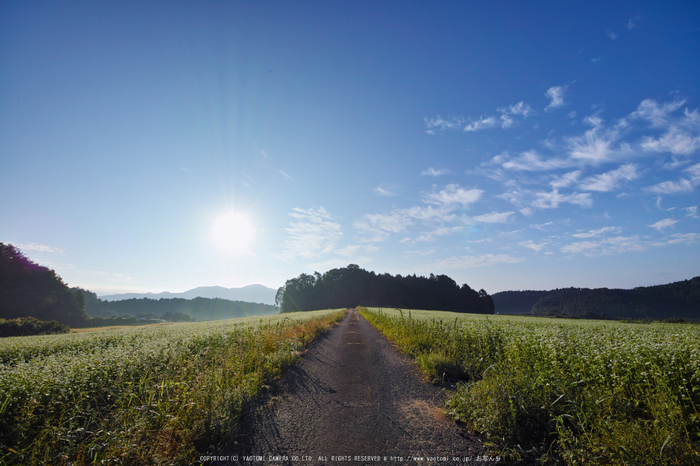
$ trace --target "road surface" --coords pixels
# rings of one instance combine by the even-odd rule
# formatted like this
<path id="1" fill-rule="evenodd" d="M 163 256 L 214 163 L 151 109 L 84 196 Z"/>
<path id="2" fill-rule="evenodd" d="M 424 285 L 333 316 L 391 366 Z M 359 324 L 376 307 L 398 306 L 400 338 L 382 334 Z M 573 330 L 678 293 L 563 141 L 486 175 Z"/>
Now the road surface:
<path id="1" fill-rule="evenodd" d="M 355 310 L 351 310 L 342 322 L 312 345 L 301 363 L 287 371 L 273 389 L 266 403 L 247 414 L 239 433 L 221 455 L 227 460 L 220 464 L 276 464 L 303 465 L 332 464 L 473 464 L 486 454 L 480 440 L 452 421 L 443 414 L 445 390 L 427 383 L 413 361 L 403 354 Z"/>

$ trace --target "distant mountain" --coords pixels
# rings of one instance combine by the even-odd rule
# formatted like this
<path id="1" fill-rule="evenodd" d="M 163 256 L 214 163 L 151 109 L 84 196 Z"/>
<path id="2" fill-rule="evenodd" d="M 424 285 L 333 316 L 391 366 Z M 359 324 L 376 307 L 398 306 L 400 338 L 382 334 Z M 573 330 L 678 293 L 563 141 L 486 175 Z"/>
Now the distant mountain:
<path id="1" fill-rule="evenodd" d="M 257 284 L 236 288 L 228 288 L 217 286 L 203 286 L 179 293 L 164 292 L 160 293 L 128 293 L 99 296 L 100 299 L 106 301 L 117 301 L 121 300 L 146 298 L 153 299 L 164 299 L 176 298 L 191 299 L 199 297 L 206 298 L 217 298 L 235 301 L 240 301 L 252 303 L 260 303 L 274 305 L 277 290 Z"/>
<path id="2" fill-rule="evenodd" d="M 543 316 L 589 318 L 665 319 L 674 317 L 696 319 L 700 319 L 700 276 L 692 279 L 663 285 L 644 287 L 638 287 L 631 290 L 600 288 L 596 289 L 578 288 L 570 288 L 547 291 L 507 291 L 493 294 L 496 312 L 500 314 L 529 314 Z"/>

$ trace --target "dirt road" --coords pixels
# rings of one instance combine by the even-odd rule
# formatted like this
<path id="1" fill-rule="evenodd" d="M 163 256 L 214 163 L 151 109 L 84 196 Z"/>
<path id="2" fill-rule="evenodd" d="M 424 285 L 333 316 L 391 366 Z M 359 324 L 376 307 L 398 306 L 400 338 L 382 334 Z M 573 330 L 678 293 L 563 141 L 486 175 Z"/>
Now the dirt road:
<path id="1" fill-rule="evenodd" d="M 426 383 L 413 362 L 402 354 L 355 310 L 351 310 L 346 318 L 335 328 L 312 345 L 302 362 L 288 371 L 276 385 L 266 405 L 247 415 L 241 433 L 222 455 L 230 455 L 239 464 L 412 464 L 451 464 L 476 462 L 476 457 L 486 454 L 479 440 L 469 434 L 442 414 L 445 394 L 442 389 Z"/>

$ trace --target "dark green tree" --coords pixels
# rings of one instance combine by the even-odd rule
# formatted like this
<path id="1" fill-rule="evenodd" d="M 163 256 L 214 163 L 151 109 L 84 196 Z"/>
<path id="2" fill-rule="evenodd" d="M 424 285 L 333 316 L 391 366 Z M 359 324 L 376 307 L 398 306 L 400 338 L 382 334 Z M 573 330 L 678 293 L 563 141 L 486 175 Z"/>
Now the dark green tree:
<path id="1" fill-rule="evenodd" d="M 55 320 L 70 326 L 79 326 L 85 323 L 89 317 L 85 310 L 85 301 L 82 292 L 71 290 L 55 272 L 30 260 L 17 248 L 11 244 L 0 243 L 0 318 L 35 317 L 42 320 Z"/>

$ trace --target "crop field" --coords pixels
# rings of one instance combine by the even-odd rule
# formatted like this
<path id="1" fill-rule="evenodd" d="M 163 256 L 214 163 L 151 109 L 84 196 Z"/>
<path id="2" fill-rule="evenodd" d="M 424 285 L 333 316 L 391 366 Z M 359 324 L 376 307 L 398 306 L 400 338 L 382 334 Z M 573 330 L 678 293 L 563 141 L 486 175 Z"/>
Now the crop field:
<path id="1" fill-rule="evenodd" d="M 342 318 L 346 311 L 335 310 L 197 323 L 169 324 L 60 335 L 0 338 L 0 464 L 192 464 L 200 453 L 212 452 L 223 444 L 236 427 L 243 407 L 299 357 L 304 348 L 320 333 Z"/>
<path id="2" fill-rule="evenodd" d="M 361 309 L 363 315 L 403 351 L 413 357 L 432 380 L 457 383 L 446 405 L 449 413 L 486 437 L 490 449 L 511 458 L 523 457 L 546 464 L 687 465 L 700 464 L 700 326 L 685 324 L 642 324 L 503 316 L 489 316 L 443 312 L 374 309 Z"/>

